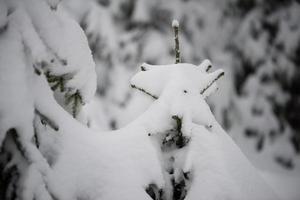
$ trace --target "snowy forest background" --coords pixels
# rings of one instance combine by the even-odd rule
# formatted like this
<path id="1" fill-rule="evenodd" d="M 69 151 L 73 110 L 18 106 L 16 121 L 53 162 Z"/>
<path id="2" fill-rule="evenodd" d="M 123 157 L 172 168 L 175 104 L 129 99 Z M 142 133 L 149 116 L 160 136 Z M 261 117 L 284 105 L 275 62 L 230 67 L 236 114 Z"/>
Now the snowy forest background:
<path id="1" fill-rule="evenodd" d="M 211 60 L 215 69 L 222 68 L 226 75 L 219 82 L 219 90 L 208 98 L 208 102 L 213 113 L 217 120 L 238 145 L 252 163 L 260 170 L 261 174 L 282 199 L 300 199 L 300 119 L 300 1 L 294 0 L 150 0 L 64 0 L 56 7 L 57 1 L 45 0 L 50 5 L 54 5 L 54 9 L 58 9 L 78 22 L 86 35 L 96 65 L 97 81 L 96 96 L 92 98 L 91 102 L 83 106 L 82 111 L 86 117 L 79 113 L 79 120 L 86 122 L 91 129 L 98 131 L 116 130 L 124 127 L 143 113 L 154 100 L 131 89 L 129 82 L 132 76 L 138 71 L 143 62 L 158 65 L 174 63 L 174 50 L 173 31 L 171 25 L 172 19 L 178 19 L 180 26 L 180 45 L 182 62 L 197 64 L 207 58 Z M 77 115 L 77 111 L 71 108 L 65 108 L 71 110 L 70 114 Z M 48 75 L 48 81 L 52 78 L 56 81 L 54 76 Z M 55 152 L 55 148 L 51 147 L 50 152 Z M 90 63 L 81 62 L 86 66 Z M 39 116 L 44 117 L 37 111 Z M 0 35 L 2 30 L 0 26 Z"/>

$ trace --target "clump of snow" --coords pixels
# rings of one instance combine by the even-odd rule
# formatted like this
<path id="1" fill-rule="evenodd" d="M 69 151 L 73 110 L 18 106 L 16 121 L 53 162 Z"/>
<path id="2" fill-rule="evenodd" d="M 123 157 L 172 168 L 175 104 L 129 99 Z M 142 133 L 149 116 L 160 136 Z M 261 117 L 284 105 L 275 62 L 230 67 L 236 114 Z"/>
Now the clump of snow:
<path id="1" fill-rule="evenodd" d="M 172 27 L 175 28 L 175 27 L 178 28 L 179 26 L 179 22 L 177 20 L 173 20 L 172 23 Z"/>

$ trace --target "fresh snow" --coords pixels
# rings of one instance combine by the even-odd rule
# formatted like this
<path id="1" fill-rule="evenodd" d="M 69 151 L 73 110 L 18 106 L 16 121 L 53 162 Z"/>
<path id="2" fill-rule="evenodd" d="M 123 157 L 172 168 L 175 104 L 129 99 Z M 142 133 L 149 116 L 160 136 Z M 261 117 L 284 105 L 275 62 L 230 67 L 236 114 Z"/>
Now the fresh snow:
<path id="1" fill-rule="evenodd" d="M 135 120 L 123 128 L 115 131 L 102 132 L 88 128 L 89 120 L 84 114 L 84 105 L 80 105 L 80 116 L 76 118 L 72 117 L 68 106 L 65 102 L 66 94 L 81 93 L 82 104 L 90 102 L 96 90 L 95 65 L 85 36 L 79 25 L 60 8 L 56 0 L 39 1 L 35 0 L 14 1 L 2 0 L 0 4 L 4 15 L 0 15 L 0 51 L 0 92 L 3 98 L 0 99 L 0 131 L 1 159 L 5 169 L 0 173 L 5 173 L 16 165 L 16 179 L 11 179 L 13 186 L 8 192 L 14 191 L 20 199 L 30 200 L 35 199 L 45 200 L 56 199 L 103 199 L 107 200 L 124 199 L 151 199 L 145 190 L 151 184 L 165 192 L 165 199 L 172 199 L 172 191 L 171 180 L 179 181 L 184 175 L 187 183 L 186 199 L 251 199 L 272 200 L 278 198 L 233 141 L 216 121 L 205 99 L 219 88 L 216 82 L 225 72 L 220 69 L 210 73 L 211 63 L 206 59 L 199 66 L 187 63 L 164 65 L 155 65 L 143 64 L 141 70 L 130 81 L 131 86 L 141 91 L 140 93 L 153 99 L 148 109 Z M 181 119 L 182 125 L 179 131 L 189 140 L 184 147 L 164 150 L 161 147 L 161 140 L 178 126 L 175 119 Z M 47 74 L 65 78 L 65 89 L 50 90 L 53 86 Z M 167 175 L 166 167 L 174 167 L 174 175 Z M 126 52 L 121 52 L 126 58 Z M 12 11 L 7 17 L 8 10 Z"/>

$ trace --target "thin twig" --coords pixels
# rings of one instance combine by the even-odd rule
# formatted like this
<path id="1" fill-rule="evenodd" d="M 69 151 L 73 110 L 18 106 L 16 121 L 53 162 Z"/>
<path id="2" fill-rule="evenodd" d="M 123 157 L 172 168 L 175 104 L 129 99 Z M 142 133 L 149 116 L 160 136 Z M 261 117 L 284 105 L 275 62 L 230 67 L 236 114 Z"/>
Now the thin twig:
<path id="1" fill-rule="evenodd" d="M 179 40 L 178 33 L 179 35 L 179 24 L 177 20 L 173 20 L 172 24 L 173 30 L 174 28 L 174 32 L 175 38 L 174 36 L 175 42 L 175 64 L 179 63 L 181 62 L 180 55 Z"/>
<path id="2" fill-rule="evenodd" d="M 212 87 L 213 82 L 214 83 L 220 78 L 224 75 L 224 72 L 220 72 L 222 73 L 218 74 L 218 76 L 209 83 L 200 93 L 201 94 L 203 94 L 211 85 Z"/>

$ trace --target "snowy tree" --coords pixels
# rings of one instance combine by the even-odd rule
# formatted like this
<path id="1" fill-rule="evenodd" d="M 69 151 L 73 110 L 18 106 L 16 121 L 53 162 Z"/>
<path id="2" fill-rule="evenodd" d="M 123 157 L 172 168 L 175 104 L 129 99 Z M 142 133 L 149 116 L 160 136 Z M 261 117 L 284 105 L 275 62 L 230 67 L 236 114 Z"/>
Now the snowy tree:
<path id="1" fill-rule="evenodd" d="M 56 162 L 60 147 L 59 138 L 62 133 L 60 125 L 57 121 L 58 117 L 48 102 L 55 96 L 55 104 L 59 104 L 83 123 L 88 123 L 80 109 L 84 103 L 89 101 L 94 94 L 96 87 L 95 83 L 96 77 L 92 57 L 84 34 L 78 24 L 61 12 L 57 6 L 60 1 L 41 1 L 37 0 L 15 1 L 2 0 L 0 4 L 1 9 L 0 26 L 0 90 L 1 94 L 0 107 L 0 139 L 1 149 L 0 160 L 1 172 L 0 189 L 1 199 L 57 199 L 47 178 L 51 168 Z M 49 89 L 53 89 L 53 95 Z"/>

